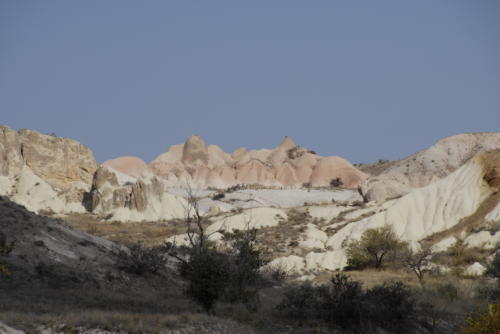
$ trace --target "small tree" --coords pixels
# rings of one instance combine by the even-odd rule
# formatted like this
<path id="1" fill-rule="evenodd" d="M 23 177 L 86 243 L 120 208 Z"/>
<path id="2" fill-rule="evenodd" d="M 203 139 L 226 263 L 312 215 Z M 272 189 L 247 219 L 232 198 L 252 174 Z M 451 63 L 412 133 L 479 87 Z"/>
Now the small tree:
<path id="1" fill-rule="evenodd" d="M 430 247 L 426 245 L 419 250 L 415 252 L 409 246 L 405 251 L 403 258 L 403 260 L 407 268 L 414 272 L 418 279 L 422 287 L 424 286 L 424 276 L 430 269 L 429 265 L 432 257 L 432 252 Z"/>
<path id="2" fill-rule="evenodd" d="M 188 198 L 188 205 L 185 209 L 186 219 L 187 235 L 189 242 L 187 257 L 180 256 L 175 245 L 171 246 L 170 254 L 180 261 L 179 269 L 181 274 L 187 281 L 186 295 L 202 306 L 207 312 L 211 312 L 216 302 L 224 297 L 231 302 L 241 301 L 248 305 L 253 301 L 258 300 L 256 286 L 260 278 L 259 268 L 266 263 L 261 251 L 255 246 L 257 230 L 249 228 L 251 222 L 247 222 L 247 230 L 231 233 L 225 233 L 225 240 L 230 247 L 222 250 L 217 248 L 215 244 L 209 240 L 210 234 L 207 234 L 204 227 L 205 219 L 201 214 L 199 208 L 199 200 L 193 193 L 190 186 L 187 190 Z"/>
<path id="3" fill-rule="evenodd" d="M 225 234 L 225 238 L 230 244 L 229 252 L 228 256 L 229 260 L 229 274 L 230 278 L 228 284 L 226 294 L 227 299 L 231 302 L 241 301 L 245 303 L 253 301 L 257 298 L 257 292 L 256 287 L 261 277 L 260 268 L 269 262 L 264 259 L 263 252 L 256 247 L 257 231 L 255 228 L 250 228 L 248 223 L 246 230 L 238 231 L 238 230 L 231 234 Z"/>
<path id="4" fill-rule="evenodd" d="M 399 241 L 391 227 L 387 225 L 386 226 L 366 230 L 362 235 L 360 240 L 353 241 L 347 247 L 346 251 L 348 258 L 348 266 L 354 269 L 361 269 L 370 266 L 379 269 L 382 267 L 385 258 L 389 255 L 394 254 L 399 250 L 405 247 L 406 243 Z"/>

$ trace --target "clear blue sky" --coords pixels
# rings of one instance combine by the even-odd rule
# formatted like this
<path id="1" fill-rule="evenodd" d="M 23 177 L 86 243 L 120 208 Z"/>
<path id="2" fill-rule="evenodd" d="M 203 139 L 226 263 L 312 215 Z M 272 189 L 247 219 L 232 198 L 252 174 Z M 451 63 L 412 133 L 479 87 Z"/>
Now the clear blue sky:
<path id="1" fill-rule="evenodd" d="M 91 148 L 100 162 L 122 155 L 135 155 L 149 161 L 173 144 L 182 142 L 193 132 L 228 151 L 244 146 L 248 148 L 275 147 L 286 134 L 293 137 L 297 143 L 325 155 L 340 155 L 354 162 L 400 158 L 427 147 L 440 138 L 461 132 L 500 131 L 500 0 L 358 1 L 255 1 L 126 1 L 122 0 L 48 1 L 0 0 L 0 122 L 15 129 L 28 128 L 78 140 Z"/>

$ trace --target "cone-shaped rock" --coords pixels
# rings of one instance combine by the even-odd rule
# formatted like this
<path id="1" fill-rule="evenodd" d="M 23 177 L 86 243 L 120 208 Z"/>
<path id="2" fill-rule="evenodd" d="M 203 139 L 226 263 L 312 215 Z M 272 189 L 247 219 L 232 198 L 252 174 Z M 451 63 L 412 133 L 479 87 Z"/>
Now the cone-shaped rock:
<path id="1" fill-rule="evenodd" d="M 209 155 L 208 154 L 208 149 L 204 141 L 197 135 L 191 135 L 187 140 L 183 148 L 182 161 L 187 164 L 207 164 Z"/>

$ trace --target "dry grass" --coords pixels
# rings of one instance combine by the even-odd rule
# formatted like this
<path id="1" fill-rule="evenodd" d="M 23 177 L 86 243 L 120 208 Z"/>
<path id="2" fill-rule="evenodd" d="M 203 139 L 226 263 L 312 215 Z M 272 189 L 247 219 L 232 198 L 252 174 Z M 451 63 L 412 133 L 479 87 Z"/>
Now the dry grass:
<path id="1" fill-rule="evenodd" d="M 100 216 L 89 214 L 74 214 L 62 217 L 65 224 L 75 229 L 101 237 L 120 244 L 130 245 L 136 243 L 142 243 L 148 246 L 161 245 L 167 237 L 179 234 L 186 233 L 186 226 L 184 221 L 180 219 L 172 220 L 164 222 L 141 222 L 137 223 L 127 222 L 128 223 L 104 221 Z"/>

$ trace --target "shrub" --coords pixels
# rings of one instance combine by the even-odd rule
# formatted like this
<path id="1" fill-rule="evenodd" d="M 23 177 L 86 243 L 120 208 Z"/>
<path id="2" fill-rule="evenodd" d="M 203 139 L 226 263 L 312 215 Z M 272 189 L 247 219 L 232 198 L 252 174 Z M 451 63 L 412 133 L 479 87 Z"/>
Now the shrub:
<path id="1" fill-rule="evenodd" d="M 228 278 L 229 278 L 227 259 L 224 255 L 213 250 L 206 249 L 205 251 L 191 254 L 189 261 L 185 262 L 181 262 L 180 267 L 181 276 L 188 281 L 188 285 L 184 292 L 189 297 L 202 306 L 206 312 L 210 312 L 215 304 L 222 296 L 225 290 Z"/>
<path id="2" fill-rule="evenodd" d="M 225 193 L 223 192 L 219 192 L 217 193 L 212 196 L 212 200 L 220 200 L 224 198 L 225 198 Z"/>
<path id="3" fill-rule="evenodd" d="M 459 295 L 459 292 L 457 287 L 453 284 L 448 282 L 443 284 L 438 285 L 435 289 L 435 294 L 440 297 L 445 299 L 451 302 L 453 302 L 458 299 Z"/>
<path id="4" fill-rule="evenodd" d="M 499 279 L 500 279 L 500 250 L 497 250 L 492 261 L 487 265 L 487 269 L 485 273 L 485 275 Z"/>
<path id="5" fill-rule="evenodd" d="M 476 248 L 467 248 L 461 240 L 457 240 L 451 247 L 449 247 L 446 253 L 449 257 L 449 260 L 453 266 L 461 266 L 474 263 L 475 262 L 482 261 L 483 256 L 480 250 Z"/>
<path id="6" fill-rule="evenodd" d="M 318 287 L 313 286 L 307 282 L 297 286 L 291 286 L 285 291 L 283 299 L 277 307 L 277 309 L 287 317 L 294 319 L 304 320 L 309 319 L 316 319 L 318 316 L 317 309 L 319 304 L 318 295 Z"/>
<path id="7" fill-rule="evenodd" d="M 150 248 L 144 246 L 140 244 L 136 244 L 131 246 L 128 250 L 119 250 L 117 254 L 117 266 L 121 269 L 137 275 L 152 274 L 157 274 L 161 268 L 165 265 L 165 255 L 167 251 L 167 248 L 163 246 L 159 246 Z"/>
<path id="8" fill-rule="evenodd" d="M 500 303 L 495 304 L 490 304 L 487 311 L 484 311 L 475 315 L 469 315 L 466 321 L 466 325 L 463 327 L 462 332 L 464 334 L 479 334 L 500 333 Z"/>
<path id="9" fill-rule="evenodd" d="M 234 231 L 234 233 L 225 235 L 225 239 L 230 243 L 230 250 L 227 256 L 229 279 L 226 290 L 226 299 L 231 302 L 235 302 L 240 301 L 245 303 L 254 302 L 257 297 L 256 287 L 261 278 L 260 268 L 267 263 L 263 256 L 262 252 L 255 246 L 257 234 L 257 229 L 248 229 L 244 231 Z"/>
<path id="10" fill-rule="evenodd" d="M 352 280 L 346 275 L 340 273 L 335 275 L 327 286 L 313 286 L 309 283 L 291 287 L 286 290 L 282 301 L 277 307 L 284 315 L 293 319 L 322 321 L 332 327 L 338 327 L 343 329 L 372 330 L 376 327 L 398 332 L 402 329 L 408 330 L 411 326 L 412 319 L 416 314 L 416 303 L 410 290 L 401 282 L 390 283 L 375 287 L 367 291 L 363 291 L 360 283 Z"/>
<path id="11" fill-rule="evenodd" d="M 265 281 L 267 281 L 271 283 L 275 283 L 280 284 L 286 281 L 290 274 L 290 272 L 285 265 L 277 264 L 274 265 L 270 265 L 266 266 L 260 270 L 260 274 L 261 274 Z"/>
<path id="12" fill-rule="evenodd" d="M 360 282 L 352 281 L 349 277 L 341 273 L 337 273 L 330 281 L 331 285 L 327 287 L 323 286 L 318 288 L 318 292 L 320 298 L 317 312 L 321 319 L 333 325 L 337 325 L 343 328 L 347 328 L 358 325 L 363 312 L 363 293 Z"/>
<path id="13" fill-rule="evenodd" d="M 381 268 L 385 259 L 390 256 L 394 256 L 398 251 L 402 250 L 406 247 L 406 243 L 399 241 L 390 226 L 386 226 L 378 228 L 369 229 L 364 232 L 359 241 L 354 241 L 349 244 L 346 250 L 348 261 L 348 268 L 353 269 L 363 269 L 367 267 Z"/>
<path id="14" fill-rule="evenodd" d="M 4 262 L 3 257 L 8 256 L 13 250 L 15 246 L 15 241 L 10 242 L 12 243 L 7 243 L 6 238 L 4 234 L 0 232 L 0 273 L 2 273 L 5 275 L 9 275 L 11 274 L 9 269 L 6 263 Z"/>
<path id="15" fill-rule="evenodd" d="M 330 186 L 333 187 L 339 187 L 343 185 L 343 184 L 342 180 L 338 177 L 333 179 L 330 181 Z"/>
<path id="16" fill-rule="evenodd" d="M 401 282 L 394 282 L 375 287 L 367 291 L 365 298 L 365 302 L 368 308 L 367 312 L 369 321 L 376 326 L 395 332 L 401 332 L 402 329 L 409 327 L 411 321 L 416 312 L 416 302 L 412 295 L 411 291 Z"/>

